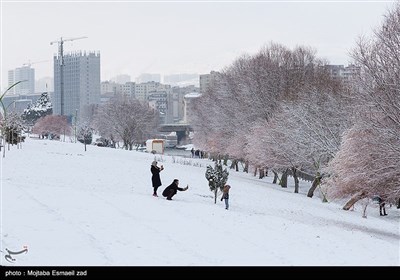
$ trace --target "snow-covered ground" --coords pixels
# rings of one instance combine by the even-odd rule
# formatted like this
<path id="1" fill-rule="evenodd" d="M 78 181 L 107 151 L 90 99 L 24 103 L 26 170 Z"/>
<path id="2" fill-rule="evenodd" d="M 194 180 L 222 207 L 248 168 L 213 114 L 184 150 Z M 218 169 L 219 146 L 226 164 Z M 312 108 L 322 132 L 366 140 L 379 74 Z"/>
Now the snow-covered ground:
<path id="1" fill-rule="evenodd" d="M 172 201 L 152 196 L 150 165 L 155 156 L 148 153 L 90 146 L 85 153 L 83 144 L 33 139 L 27 139 L 22 149 L 12 148 L 1 161 L 1 265 L 36 266 L 168 266 L 210 266 L 235 265 L 248 266 L 313 265 L 361 265 L 398 266 L 400 262 L 399 225 L 400 211 L 394 207 L 388 208 L 389 216 L 379 217 L 377 205 L 369 205 L 367 218 L 361 218 L 361 205 L 356 205 L 355 211 L 343 211 L 338 203 L 322 203 L 318 196 L 311 199 L 304 196 L 310 183 L 302 182 L 301 194 L 294 194 L 292 185 L 287 190 L 271 183 L 272 177 L 260 180 L 251 175 L 230 170 L 229 183 L 232 187 L 230 194 L 230 209 L 226 210 L 221 200 L 215 205 L 205 177 L 206 165 L 213 163 L 204 159 L 186 159 L 186 166 L 182 159 L 156 155 L 157 160 L 162 159 L 165 170 L 161 172 L 162 186 L 159 193 L 176 178 L 180 179 L 181 188 L 189 184 L 189 191 L 178 193 Z M 28 253 L 13 255 L 14 262 L 5 261 L 6 249 L 16 252 L 28 247 Z"/>

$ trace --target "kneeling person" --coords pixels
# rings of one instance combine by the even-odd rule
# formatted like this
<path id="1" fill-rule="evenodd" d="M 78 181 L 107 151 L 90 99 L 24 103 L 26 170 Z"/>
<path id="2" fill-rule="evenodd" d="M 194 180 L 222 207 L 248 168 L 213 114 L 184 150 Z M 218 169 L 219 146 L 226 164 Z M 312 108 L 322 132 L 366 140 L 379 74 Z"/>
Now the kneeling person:
<path id="1" fill-rule="evenodd" d="M 178 179 L 174 179 L 174 181 L 163 191 L 162 195 L 165 197 L 167 197 L 167 200 L 172 200 L 172 197 L 176 194 L 178 190 L 181 191 L 186 191 L 188 188 L 188 186 L 184 187 L 186 188 L 181 188 L 177 185 L 179 185 L 179 181 Z"/>

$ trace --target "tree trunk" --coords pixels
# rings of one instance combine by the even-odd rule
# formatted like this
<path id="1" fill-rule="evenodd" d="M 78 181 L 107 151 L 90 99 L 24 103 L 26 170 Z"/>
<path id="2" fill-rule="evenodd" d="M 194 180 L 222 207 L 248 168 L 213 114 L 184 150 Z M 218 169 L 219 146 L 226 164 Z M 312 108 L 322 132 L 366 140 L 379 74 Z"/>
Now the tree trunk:
<path id="1" fill-rule="evenodd" d="M 257 166 L 255 166 L 254 175 L 255 178 L 257 174 Z"/>
<path id="2" fill-rule="evenodd" d="M 363 215 L 362 216 L 363 218 L 367 218 L 367 207 L 369 203 L 369 201 L 368 199 L 364 206 L 363 211 Z"/>
<path id="3" fill-rule="evenodd" d="M 320 177 L 318 173 L 317 175 L 314 179 L 311 187 L 308 192 L 307 197 L 308 197 L 312 198 L 314 194 L 315 189 L 317 188 L 320 183 L 321 175 Z"/>
<path id="4" fill-rule="evenodd" d="M 85 153 L 87 149 L 86 148 L 86 141 L 84 139 L 84 143 L 85 151 Z"/>
<path id="5" fill-rule="evenodd" d="M 278 177 L 278 173 L 274 171 L 272 171 L 274 175 L 274 178 L 272 183 L 275 184 L 277 183 Z"/>
<path id="6" fill-rule="evenodd" d="M 281 180 L 280 184 L 282 188 L 287 188 L 287 181 L 288 173 L 288 169 L 286 169 L 282 174 Z"/>
<path id="7" fill-rule="evenodd" d="M 299 180 L 297 174 L 297 170 L 296 168 L 292 168 L 292 173 L 294 180 L 295 184 L 295 188 L 294 193 L 298 193 L 299 191 Z"/>
<path id="8" fill-rule="evenodd" d="M 236 161 L 238 160 L 234 159 L 233 159 L 231 163 L 230 169 L 234 169 L 235 167 Z"/>
<path id="9" fill-rule="evenodd" d="M 217 201 L 217 195 L 218 189 L 219 188 L 215 187 L 214 194 L 215 195 L 214 200 L 215 205 Z"/>
<path id="10" fill-rule="evenodd" d="M 259 168 L 259 179 L 263 179 L 265 177 L 264 168 Z"/>
<path id="11" fill-rule="evenodd" d="M 357 193 L 347 202 L 343 208 L 343 210 L 347 210 L 346 211 L 350 209 L 355 203 L 361 199 L 365 198 L 366 196 L 364 192 L 359 192 Z"/>
<path id="12" fill-rule="evenodd" d="M 249 162 L 247 161 L 245 161 L 245 163 L 244 172 L 248 173 L 249 166 Z"/>
<path id="13" fill-rule="evenodd" d="M 227 166 L 228 158 L 227 154 L 224 158 L 223 165 Z"/>

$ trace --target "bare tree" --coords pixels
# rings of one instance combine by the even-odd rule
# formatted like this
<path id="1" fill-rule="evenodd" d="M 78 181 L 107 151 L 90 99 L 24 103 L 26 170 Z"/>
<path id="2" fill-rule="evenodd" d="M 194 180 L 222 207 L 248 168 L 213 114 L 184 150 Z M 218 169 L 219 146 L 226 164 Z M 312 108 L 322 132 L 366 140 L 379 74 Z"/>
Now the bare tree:
<path id="1" fill-rule="evenodd" d="M 149 107 L 148 105 L 140 103 L 138 100 L 131 97 L 123 96 L 119 96 L 102 107 L 100 107 L 98 113 L 95 118 L 95 127 L 97 128 L 101 135 L 107 138 L 123 141 L 125 150 L 126 149 L 132 150 L 134 143 L 143 143 L 154 130 L 157 124 L 157 112 Z"/>

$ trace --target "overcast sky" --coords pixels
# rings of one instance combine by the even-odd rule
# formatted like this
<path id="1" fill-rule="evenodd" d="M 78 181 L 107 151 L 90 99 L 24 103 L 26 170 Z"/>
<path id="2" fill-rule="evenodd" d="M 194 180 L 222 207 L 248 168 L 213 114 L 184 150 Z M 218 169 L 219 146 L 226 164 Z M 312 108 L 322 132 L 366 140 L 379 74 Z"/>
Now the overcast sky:
<path id="1" fill-rule="evenodd" d="M 87 36 L 88 38 L 64 43 L 65 52 L 77 50 L 90 50 L 101 51 L 101 80 L 106 80 L 119 74 L 129 74 L 133 79 L 141 73 L 159 73 L 163 75 L 179 73 L 208 73 L 212 70 L 218 70 L 230 65 L 239 55 L 255 53 L 264 45 L 272 41 L 283 44 L 291 48 L 297 45 L 306 45 L 316 48 L 318 56 L 326 58 L 333 64 L 345 64 L 349 62 L 348 52 L 353 46 L 358 36 L 371 34 L 371 30 L 380 24 L 387 9 L 393 5 L 393 1 L 357 2 L 340 1 L 296 2 L 213 2 L 189 1 L 126 2 L 72 1 L 68 2 L 26 1 L 1 1 L 1 85 L 7 85 L 7 71 L 21 66 L 25 63 L 49 60 L 32 65 L 36 70 L 36 79 L 53 75 L 52 57 L 57 51 L 57 45 L 50 45 L 51 41 L 57 40 L 61 37 L 68 38 Z"/>

